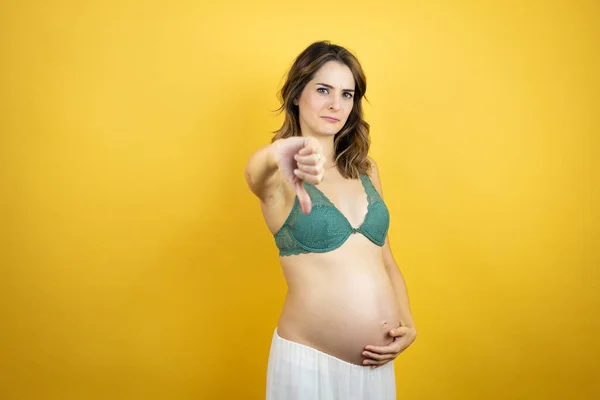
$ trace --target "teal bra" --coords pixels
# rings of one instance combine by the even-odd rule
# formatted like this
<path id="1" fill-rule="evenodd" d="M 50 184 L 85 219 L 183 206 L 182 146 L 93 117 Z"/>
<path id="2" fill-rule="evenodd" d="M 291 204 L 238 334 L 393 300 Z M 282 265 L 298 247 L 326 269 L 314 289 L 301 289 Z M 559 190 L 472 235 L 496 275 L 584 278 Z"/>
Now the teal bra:
<path id="1" fill-rule="evenodd" d="M 334 250 L 341 246 L 351 234 L 360 233 L 379 246 L 384 245 L 390 221 L 389 212 L 383 200 L 373 185 L 368 175 L 360 174 L 360 178 L 368 198 L 368 211 L 362 224 L 357 228 L 352 227 L 349 221 L 315 185 L 305 182 L 303 184 L 311 199 L 312 207 L 310 214 L 304 214 L 301 209 L 297 195 L 291 211 L 283 225 L 274 235 L 275 242 L 279 250 L 279 256 L 285 256 L 306 253 L 322 253 Z"/>

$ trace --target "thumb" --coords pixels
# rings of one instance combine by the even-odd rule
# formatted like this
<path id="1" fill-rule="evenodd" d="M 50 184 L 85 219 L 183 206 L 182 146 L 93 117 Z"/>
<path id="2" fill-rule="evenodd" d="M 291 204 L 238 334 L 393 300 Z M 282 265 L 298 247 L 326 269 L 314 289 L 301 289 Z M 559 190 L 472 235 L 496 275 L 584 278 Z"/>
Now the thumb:
<path id="1" fill-rule="evenodd" d="M 298 179 L 294 184 L 296 193 L 297 197 L 298 195 L 299 202 L 301 206 L 302 212 L 305 214 L 309 214 L 311 210 L 311 200 L 309 195 L 303 185 L 303 181 Z"/>
<path id="2" fill-rule="evenodd" d="M 390 333 L 391 336 L 400 336 L 406 334 L 407 328 L 406 323 L 402 320 L 400 320 L 400 322 L 399 326 L 391 330 Z"/>
<path id="3" fill-rule="evenodd" d="M 398 327 L 391 330 L 389 335 L 395 337 L 402 336 L 408 333 L 408 328 L 403 326 L 402 327 Z"/>

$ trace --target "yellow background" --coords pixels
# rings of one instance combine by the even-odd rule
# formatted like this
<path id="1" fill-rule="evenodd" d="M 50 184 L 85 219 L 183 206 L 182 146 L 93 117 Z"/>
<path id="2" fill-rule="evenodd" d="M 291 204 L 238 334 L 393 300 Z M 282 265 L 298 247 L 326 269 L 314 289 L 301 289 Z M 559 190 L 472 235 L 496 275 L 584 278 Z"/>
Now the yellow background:
<path id="1" fill-rule="evenodd" d="M 598 1 L 446 1 L 304 1 L 298 2 L 82 1 L 4 1 L 0 7 L 0 183 L 0 399 L 262 399 L 270 339 L 284 299 L 285 286 L 273 242 L 260 215 L 259 204 L 246 187 L 242 170 L 251 151 L 268 142 L 283 117 L 272 112 L 279 104 L 275 96 L 294 57 L 313 40 L 329 39 L 356 52 L 368 76 L 366 116 L 372 127 L 372 154 L 380 166 L 385 197 L 392 214 L 391 244 L 407 281 L 419 338 L 396 362 L 399 399 L 600 399 L 598 197 L 600 7 Z"/>

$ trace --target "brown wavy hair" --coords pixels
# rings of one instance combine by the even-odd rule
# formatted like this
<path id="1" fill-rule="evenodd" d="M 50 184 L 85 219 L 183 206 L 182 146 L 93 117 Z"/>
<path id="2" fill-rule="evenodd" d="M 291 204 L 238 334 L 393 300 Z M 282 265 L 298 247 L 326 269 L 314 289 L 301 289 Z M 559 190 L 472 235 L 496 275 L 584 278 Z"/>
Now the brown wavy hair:
<path id="1" fill-rule="evenodd" d="M 355 80 L 355 90 L 353 107 L 344 126 L 334 137 L 334 160 L 338 170 L 343 177 L 355 179 L 362 173 L 370 172 L 371 166 L 367 158 L 368 151 L 370 146 L 370 126 L 363 118 L 362 98 L 365 97 L 366 87 L 366 77 L 360 64 L 356 57 L 347 49 L 338 45 L 332 44 L 328 41 L 319 41 L 313 43 L 297 56 L 287 75 L 286 81 L 278 94 L 282 105 L 275 111 L 285 111 L 285 119 L 280 129 L 274 132 L 275 134 L 271 141 L 296 136 L 301 136 L 298 107 L 293 104 L 293 100 L 300 96 L 306 85 L 323 65 L 330 61 L 336 61 L 349 67 Z"/>

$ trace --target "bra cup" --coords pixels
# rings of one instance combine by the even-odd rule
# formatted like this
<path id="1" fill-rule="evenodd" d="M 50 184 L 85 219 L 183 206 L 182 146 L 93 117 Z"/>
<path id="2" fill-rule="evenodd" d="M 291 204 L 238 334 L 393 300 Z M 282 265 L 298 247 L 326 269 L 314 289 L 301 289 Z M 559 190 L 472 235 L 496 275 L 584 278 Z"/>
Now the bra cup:
<path id="1" fill-rule="evenodd" d="M 368 206 L 368 212 L 363 223 L 358 229 L 354 229 L 341 213 L 315 185 L 304 183 L 304 186 L 312 201 L 312 209 L 308 215 L 302 213 L 298 198 L 296 197 L 294 205 L 284 224 L 274 236 L 281 256 L 292 255 L 313 252 L 328 252 L 340 247 L 352 233 L 359 232 L 379 246 L 384 246 L 390 220 L 389 211 L 367 175 L 361 175 L 361 180 L 367 194 Z"/>
<path id="2" fill-rule="evenodd" d="M 378 201 L 372 204 L 369 211 L 368 216 L 361 227 L 361 231 L 373 241 L 380 245 L 384 245 L 387 232 L 389 227 L 390 219 L 389 211 L 383 202 Z"/>
<path id="3" fill-rule="evenodd" d="M 290 229 L 291 234 L 301 246 L 309 249 L 329 249 L 337 245 L 347 237 L 351 233 L 351 229 L 348 224 L 335 208 L 324 205 L 313 205 L 310 214 L 299 213 Z"/>

